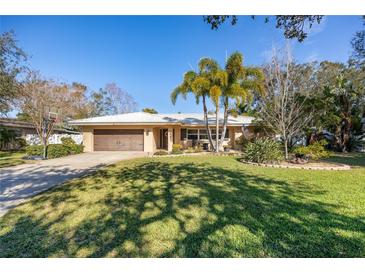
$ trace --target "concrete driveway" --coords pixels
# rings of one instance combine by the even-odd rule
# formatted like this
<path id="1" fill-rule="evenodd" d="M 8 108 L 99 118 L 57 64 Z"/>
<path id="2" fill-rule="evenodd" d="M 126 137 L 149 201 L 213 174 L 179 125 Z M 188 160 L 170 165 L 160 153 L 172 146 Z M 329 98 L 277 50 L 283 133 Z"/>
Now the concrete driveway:
<path id="1" fill-rule="evenodd" d="M 131 159 L 148 156 L 143 152 L 94 152 L 90 153 L 86 153 L 55 159 L 40 161 L 30 164 L 24 164 L 12 167 L 4 168 L 0 168 L 0 216 L 4 215 L 9 209 L 23 202 L 28 198 L 33 196 L 54 186 L 62 183 L 67 180 L 81 176 L 96 170 L 103 166 L 112 164 L 121 160 Z"/>

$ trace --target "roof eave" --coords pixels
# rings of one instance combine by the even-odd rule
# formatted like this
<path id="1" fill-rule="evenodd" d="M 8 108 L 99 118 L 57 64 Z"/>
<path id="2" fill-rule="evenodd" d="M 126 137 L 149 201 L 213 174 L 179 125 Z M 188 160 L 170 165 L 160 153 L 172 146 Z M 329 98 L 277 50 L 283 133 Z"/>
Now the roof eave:
<path id="1" fill-rule="evenodd" d="M 142 125 L 180 125 L 180 123 L 163 123 L 149 122 L 151 123 L 145 122 L 130 122 L 126 123 L 122 122 L 70 122 L 67 124 L 78 126 L 83 126 L 102 125 Z"/>
<path id="2" fill-rule="evenodd" d="M 121 122 L 70 122 L 67 124 L 77 126 L 97 126 L 101 125 L 110 126 L 124 125 L 128 126 L 143 125 L 160 125 L 158 126 L 166 125 L 177 126 L 175 125 L 186 126 L 205 126 L 204 122 L 200 124 L 198 123 L 194 124 L 178 123 L 160 123 L 152 122 L 150 123 L 142 122 L 125 123 Z M 243 126 L 243 124 L 252 124 L 252 122 L 248 122 L 250 123 L 228 123 L 227 126 Z M 208 124 L 211 126 L 215 126 L 216 125 L 212 123 Z"/>

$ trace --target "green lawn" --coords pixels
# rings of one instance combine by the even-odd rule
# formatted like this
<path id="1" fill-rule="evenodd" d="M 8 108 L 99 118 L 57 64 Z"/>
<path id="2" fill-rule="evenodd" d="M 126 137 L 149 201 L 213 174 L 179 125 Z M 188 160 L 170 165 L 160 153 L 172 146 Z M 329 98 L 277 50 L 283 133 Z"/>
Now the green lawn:
<path id="1" fill-rule="evenodd" d="M 345 164 L 349 165 L 355 168 L 357 167 L 361 167 L 365 168 L 365 153 L 335 153 L 334 155 L 324 161 L 326 161 L 336 163 Z"/>
<path id="2" fill-rule="evenodd" d="M 17 165 L 27 162 L 21 158 L 27 155 L 23 152 L 6 152 L 0 151 L 0 169 L 1 167 L 5 167 Z"/>
<path id="3" fill-rule="evenodd" d="M 75 180 L 40 195 L 11 211 L 0 220 L 0 257 L 6 257 L 365 257 L 365 167 L 347 171 L 317 171 L 267 168 L 245 165 L 231 157 L 197 156 L 170 158 L 150 158 L 125 161 L 84 178 Z"/>

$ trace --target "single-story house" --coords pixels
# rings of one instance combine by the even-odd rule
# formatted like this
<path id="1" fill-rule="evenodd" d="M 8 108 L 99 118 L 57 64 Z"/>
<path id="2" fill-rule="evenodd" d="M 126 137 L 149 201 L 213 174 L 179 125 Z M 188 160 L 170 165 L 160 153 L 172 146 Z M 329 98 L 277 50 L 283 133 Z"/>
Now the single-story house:
<path id="1" fill-rule="evenodd" d="M 70 125 L 78 126 L 82 129 L 84 150 L 88 152 L 97 151 L 142 151 L 152 153 L 159 149 L 165 149 L 171 152 L 173 144 L 179 144 L 184 147 L 200 145 L 205 149 L 209 149 L 209 143 L 205 126 L 203 114 L 153 114 L 142 112 L 129 113 L 74 120 L 69 122 Z M 251 134 L 253 117 L 243 116 L 229 116 L 228 121 L 224 144 L 233 148 L 236 146 L 235 141 L 243 134 Z M 215 115 L 208 115 L 208 122 L 215 139 Z M 220 126 L 223 121 L 223 116 L 220 117 Z M 222 134 L 222 127 L 218 132 Z"/>
<path id="2" fill-rule="evenodd" d="M 17 119 L 13 118 L 0 118 L 0 127 L 10 129 L 15 131 L 19 137 L 21 137 L 25 138 L 27 135 L 32 134 L 37 134 L 37 131 L 35 127 L 31 122 L 21 121 Z M 53 130 L 53 133 L 58 134 L 78 134 L 80 133 L 76 131 L 71 129 L 55 127 Z"/>
<path id="3" fill-rule="evenodd" d="M 32 123 L 24 121 L 19 120 L 14 118 L 0 118 L 0 130 L 3 128 L 14 131 L 17 137 L 16 140 L 6 144 L 7 145 L 1 144 L 0 149 L 4 150 L 19 149 L 20 144 L 19 139 L 21 138 L 25 140 L 26 144 L 31 145 L 41 144 L 41 141 L 37 133 L 36 127 Z M 78 144 L 82 142 L 82 137 L 79 132 L 72 129 L 59 127 L 55 126 L 52 133 L 49 139 L 49 144 L 61 144 L 61 137 L 69 137 L 73 139 Z"/>

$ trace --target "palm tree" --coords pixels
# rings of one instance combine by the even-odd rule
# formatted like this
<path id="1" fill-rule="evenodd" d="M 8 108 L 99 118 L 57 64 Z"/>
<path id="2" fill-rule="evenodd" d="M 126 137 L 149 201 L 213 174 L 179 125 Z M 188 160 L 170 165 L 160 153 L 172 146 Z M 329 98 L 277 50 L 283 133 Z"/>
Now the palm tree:
<path id="1" fill-rule="evenodd" d="M 197 72 L 191 70 L 186 72 L 184 76 L 183 80 L 181 84 L 175 88 L 171 94 L 171 100 L 173 104 L 175 104 L 178 96 L 181 95 L 185 100 L 188 93 L 195 95 L 197 105 L 200 101 L 200 98 L 202 98 L 205 125 L 207 132 L 208 138 L 211 146 L 215 151 L 217 146 L 215 146 L 212 140 L 212 137 L 208 122 L 207 98 L 212 98 L 212 92 L 214 93 L 215 89 L 213 88 L 214 84 L 214 76 L 219 68 L 217 62 L 212 59 L 208 58 L 202 58 L 198 64 L 199 71 Z M 215 108 L 219 107 L 218 103 Z M 213 103 L 215 102 L 213 98 Z"/>
<path id="2" fill-rule="evenodd" d="M 225 86 L 226 88 L 228 81 L 227 73 L 219 68 L 213 73 L 212 72 L 212 77 L 211 81 L 213 85 L 210 90 L 209 94 L 212 101 L 216 109 L 215 108 L 216 124 L 216 143 L 215 149 L 216 153 L 218 153 L 221 146 L 220 144 L 219 137 L 219 114 L 221 95 L 222 97 L 224 88 Z"/>
<path id="3" fill-rule="evenodd" d="M 245 68 L 243 65 L 243 57 L 241 53 L 235 51 L 227 60 L 224 70 L 220 68 L 217 62 L 210 58 L 202 58 L 198 64 L 199 72 L 191 71 L 185 72 L 183 81 L 179 86 L 175 88 L 171 95 L 171 99 L 174 105 L 179 94 L 185 99 L 188 93 L 192 93 L 195 97 L 198 104 L 202 97 L 205 124 L 210 144 L 214 151 L 218 152 L 222 147 L 227 126 L 229 106 L 230 100 L 235 100 L 237 104 L 251 100 L 254 94 L 261 94 L 264 92 L 263 83 L 264 76 L 261 70 L 257 68 Z M 210 98 L 215 108 L 216 136 L 215 145 L 213 142 L 210 129 L 208 125 L 208 114 L 206 104 L 206 98 Z M 219 140 L 219 110 L 222 103 L 224 110 L 223 128 L 221 138 Z"/>
<path id="4" fill-rule="evenodd" d="M 220 150 L 222 146 L 226 132 L 229 108 L 230 99 L 236 100 L 236 104 L 240 104 L 251 100 L 255 94 L 264 94 L 264 87 L 263 82 L 264 78 L 263 73 L 261 69 L 252 67 L 246 68 L 243 65 L 243 58 L 242 54 L 238 52 L 234 52 L 226 61 L 225 69 L 225 73 L 227 78 L 226 82 L 221 81 L 222 85 L 222 94 L 221 98 L 224 110 L 223 128 L 221 138 L 219 144 Z"/>

